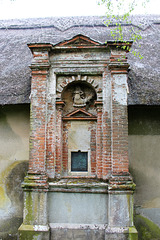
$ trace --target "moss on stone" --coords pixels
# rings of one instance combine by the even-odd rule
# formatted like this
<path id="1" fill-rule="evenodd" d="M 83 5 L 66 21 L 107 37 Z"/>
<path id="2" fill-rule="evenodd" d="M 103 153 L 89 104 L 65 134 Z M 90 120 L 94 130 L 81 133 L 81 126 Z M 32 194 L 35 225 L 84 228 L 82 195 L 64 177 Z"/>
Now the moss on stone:
<path id="1" fill-rule="evenodd" d="M 135 227 L 130 227 L 129 230 L 129 240 L 138 240 L 138 235 L 137 231 Z"/>
<path id="2" fill-rule="evenodd" d="M 24 202 L 25 200 L 25 223 L 28 224 L 32 224 L 33 220 L 33 212 L 32 208 L 33 208 L 32 204 L 33 204 L 31 192 L 27 192 L 26 195 Z"/>
<path id="3" fill-rule="evenodd" d="M 24 232 L 19 234 L 19 239 L 22 240 L 34 240 L 43 239 L 39 237 L 41 235 L 38 233 L 26 231 L 22 231 Z"/>
<path id="4" fill-rule="evenodd" d="M 41 231 L 39 227 L 39 231 L 35 230 L 34 225 L 25 225 L 23 224 L 19 227 L 18 232 L 19 240 L 47 240 L 49 239 L 50 231 L 49 233 L 49 228 L 45 231 Z"/>
<path id="5" fill-rule="evenodd" d="M 138 239 L 143 240 L 160 240 L 160 228 L 154 223 L 147 218 L 144 217 L 140 215 L 136 215 L 134 220 L 136 228 L 137 228 L 138 234 Z"/>

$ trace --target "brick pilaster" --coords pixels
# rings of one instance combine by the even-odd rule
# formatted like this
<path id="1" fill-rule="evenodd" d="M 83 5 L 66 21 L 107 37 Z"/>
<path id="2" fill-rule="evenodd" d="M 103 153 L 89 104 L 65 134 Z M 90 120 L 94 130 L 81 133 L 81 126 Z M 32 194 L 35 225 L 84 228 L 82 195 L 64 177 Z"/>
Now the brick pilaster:
<path id="1" fill-rule="evenodd" d="M 46 169 L 47 173 L 50 178 L 54 178 L 55 176 L 55 168 L 56 150 L 56 132 L 55 134 L 56 128 L 56 111 L 54 101 L 53 103 L 51 98 L 49 104 L 48 102 L 48 106 L 47 127 L 46 145 Z"/>
<path id="2" fill-rule="evenodd" d="M 103 165 L 102 160 L 102 116 L 103 108 L 102 110 L 103 105 L 102 102 L 98 101 L 96 101 L 95 104 L 97 112 L 97 129 L 96 136 L 97 134 L 96 141 L 96 155 L 97 171 L 97 176 L 98 178 L 102 178 Z"/>
<path id="3" fill-rule="evenodd" d="M 60 177 L 62 170 L 62 156 L 63 138 L 62 140 L 63 134 L 62 135 L 63 127 L 63 121 L 62 123 L 63 110 L 64 102 L 62 101 L 58 102 L 56 102 L 57 113 L 56 120 L 56 130 L 57 134 L 56 139 L 56 165 L 55 170 L 57 177 Z"/>
<path id="4" fill-rule="evenodd" d="M 111 173 L 112 168 L 111 159 L 111 126 L 110 117 L 108 116 L 108 112 L 104 112 L 103 115 L 103 127 L 102 125 L 103 133 L 103 164 L 103 171 L 102 169 L 103 176 L 103 180 L 108 179 Z"/>
<path id="5" fill-rule="evenodd" d="M 103 103 L 104 101 L 103 110 L 103 120 L 102 124 L 103 140 L 103 179 L 105 180 L 109 178 L 111 174 L 111 134 L 111 77 L 109 72 L 108 71 L 106 68 L 103 74 Z"/>
<path id="6" fill-rule="evenodd" d="M 123 56 L 119 55 L 111 55 L 110 61 L 109 68 L 111 72 L 112 84 L 111 83 L 112 101 L 112 110 L 111 116 L 112 114 L 111 123 L 111 134 L 112 141 L 111 145 L 112 157 L 112 175 L 125 175 L 127 174 L 129 170 L 128 149 L 128 130 L 127 107 L 127 70 L 129 66 L 126 61 L 126 59 L 124 55 Z M 122 57 L 121 61 L 118 60 Z"/>
<path id="7" fill-rule="evenodd" d="M 46 155 L 46 115 L 47 117 L 46 99 L 47 83 L 49 68 L 50 68 L 49 59 L 49 50 L 51 46 L 35 44 L 35 45 L 30 44 L 29 47 L 31 49 L 33 56 L 31 67 L 32 72 L 31 93 L 31 103 L 30 126 L 30 148 L 29 169 L 29 173 L 45 173 Z"/>

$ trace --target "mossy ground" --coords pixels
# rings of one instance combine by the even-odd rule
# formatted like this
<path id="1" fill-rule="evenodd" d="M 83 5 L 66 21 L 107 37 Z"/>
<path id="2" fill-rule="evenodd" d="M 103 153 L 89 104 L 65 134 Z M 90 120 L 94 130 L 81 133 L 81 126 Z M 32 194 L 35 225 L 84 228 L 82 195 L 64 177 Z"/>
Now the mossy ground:
<path id="1" fill-rule="evenodd" d="M 147 218 L 144 217 L 140 215 L 136 215 L 134 219 L 134 221 L 136 228 L 138 232 L 138 239 L 141 240 L 160 240 L 160 228 L 154 223 Z"/>

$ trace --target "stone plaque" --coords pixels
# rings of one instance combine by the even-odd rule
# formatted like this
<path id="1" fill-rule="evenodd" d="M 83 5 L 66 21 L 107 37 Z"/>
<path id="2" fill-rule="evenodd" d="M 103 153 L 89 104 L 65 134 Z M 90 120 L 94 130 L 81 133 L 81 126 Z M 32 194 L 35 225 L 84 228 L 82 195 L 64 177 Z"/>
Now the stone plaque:
<path id="1" fill-rule="evenodd" d="M 71 171 L 80 172 L 88 171 L 88 152 L 83 152 L 79 151 L 77 152 L 71 152 Z"/>

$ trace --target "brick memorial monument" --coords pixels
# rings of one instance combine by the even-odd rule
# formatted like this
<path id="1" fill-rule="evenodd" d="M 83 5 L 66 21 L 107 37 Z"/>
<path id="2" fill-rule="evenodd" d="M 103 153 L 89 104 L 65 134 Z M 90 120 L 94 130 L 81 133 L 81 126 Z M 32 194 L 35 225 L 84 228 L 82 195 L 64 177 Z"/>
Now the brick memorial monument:
<path id="1" fill-rule="evenodd" d="M 135 185 L 129 172 L 128 145 L 127 95 L 127 71 L 129 66 L 127 62 L 125 45 L 131 47 L 132 43 L 110 41 L 105 44 L 102 44 L 82 35 L 77 35 L 71 39 L 54 45 L 46 43 L 32 43 L 28 45 L 33 55 L 33 60 L 31 65 L 32 77 L 31 89 L 30 138 L 30 152 L 29 169 L 22 185 L 24 192 L 24 205 L 23 222 L 19 229 L 19 239 L 57 240 L 77 239 L 108 240 L 124 240 L 139 239 L 133 221 L 133 194 Z"/>

